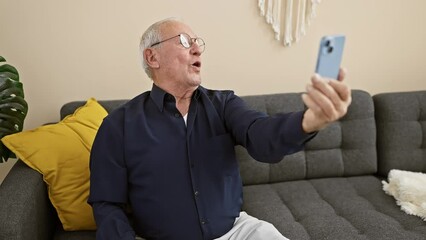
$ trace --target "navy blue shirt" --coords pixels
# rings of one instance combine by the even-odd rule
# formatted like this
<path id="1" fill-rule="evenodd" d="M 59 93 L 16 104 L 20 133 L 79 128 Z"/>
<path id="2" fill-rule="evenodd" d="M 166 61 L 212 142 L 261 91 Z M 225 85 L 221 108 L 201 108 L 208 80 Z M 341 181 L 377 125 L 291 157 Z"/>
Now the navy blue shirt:
<path id="1" fill-rule="evenodd" d="M 232 228 L 235 218 L 239 216 L 243 199 L 242 192 L 242 182 L 233 146 L 238 144 L 244 146 L 252 157 L 259 161 L 272 163 L 280 161 L 284 155 L 293 153 L 302 149 L 305 142 L 313 136 L 304 133 L 301 125 L 304 112 L 298 112 L 268 116 L 264 113 L 250 110 L 243 101 L 231 91 L 216 91 L 198 87 L 191 99 L 186 126 L 183 118 L 177 109 L 174 97 L 153 84 L 152 91 L 145 92 L 110 113 L 104 120 L 98 132 L 92 147 L 90 164 L 91 178 L 89 203 L 92 205 L 98 229 L 97 234 L 98 239 L 134 239 L 135 233 L 147 239 L 169 239 L 184 240 L 212 239 L 222 236 Z M 123 209 L 126 204 L 132 207 L 133 222 L 130 223 Z"/>

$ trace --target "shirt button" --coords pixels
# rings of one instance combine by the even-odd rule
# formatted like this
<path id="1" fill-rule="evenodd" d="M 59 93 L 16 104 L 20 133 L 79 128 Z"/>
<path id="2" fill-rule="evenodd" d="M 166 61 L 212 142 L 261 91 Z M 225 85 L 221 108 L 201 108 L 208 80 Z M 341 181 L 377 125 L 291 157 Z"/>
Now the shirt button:
<path id="1" fill-rule="evenodd" d="M 181 117 L 181 114 L 177 113 L 174 114 L 174 115 L 176 118 Z"/>
<path id="2" fill-rule="evenodd" d="M 209 223 L 209 219 L 201 219 L 200 222 L 203 226 L 204 225 Z"/>
<path id="3" fill-rule="evenodd" d="M 194 194 L 196 197 L 200 194 L 199 193 L 198 191 L 195 191 Z"/>

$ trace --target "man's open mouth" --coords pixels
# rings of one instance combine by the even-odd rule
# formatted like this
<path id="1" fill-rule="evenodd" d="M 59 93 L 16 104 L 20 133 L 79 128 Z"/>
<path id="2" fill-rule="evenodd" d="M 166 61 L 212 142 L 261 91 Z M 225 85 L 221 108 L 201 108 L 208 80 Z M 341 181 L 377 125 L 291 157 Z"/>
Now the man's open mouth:
<path id="1" fill-rule="evenodd" d="M 201 66 L 201 62 L 199 61 L 197 61 L 193 63 L 192 66 L 194 66 L 198 68 L 202 67 Z"/>

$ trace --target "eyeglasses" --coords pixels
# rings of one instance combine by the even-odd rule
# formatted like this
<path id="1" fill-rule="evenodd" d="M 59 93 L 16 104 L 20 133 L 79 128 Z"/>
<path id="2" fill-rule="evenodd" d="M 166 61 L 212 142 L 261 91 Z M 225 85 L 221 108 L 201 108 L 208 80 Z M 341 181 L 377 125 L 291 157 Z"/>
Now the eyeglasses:
<path id="1" fill-rule="evenodd" d="M 180 43 L 184 48 L 188 49 L 194 44 L 192 43 L 196 43 L 200 49 L 200 52 L 203 52 L 205 49 L 205 43 L 203 39 L 198 37 L 194 38 L 191 38 L 188 34 L 184 33 L 182 33 L 178 35 L 172 37 L 153 44 L 149 47 L 152 47 L 159 44 L 177 37 L 179 37 Z"/>

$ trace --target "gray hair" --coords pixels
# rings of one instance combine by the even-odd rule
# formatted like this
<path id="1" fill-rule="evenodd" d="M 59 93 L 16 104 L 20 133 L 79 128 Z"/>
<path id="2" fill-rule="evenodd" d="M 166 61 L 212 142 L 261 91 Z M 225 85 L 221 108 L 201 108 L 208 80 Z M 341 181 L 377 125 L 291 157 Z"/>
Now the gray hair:
<path id="1" fill-rule="evenodd" d="M 144 54 L 145 49 L 150 48 L 152 44 L 154 44 L 161 41 L 162 36 L 161 35 L 160 30 L 162 25 L 171 22 L 181 22 L 181 20 L 177 18 L 173 17 L 172 18 L 168 18 L 157 22 L 151 25 L 143 34 L 140 40 L 140 44 L 139 46 L 140 50 L 140 54 L 143 68 L 148 77 L 152 79 L 152 74 L 151 70 L 146 61 Z M 154 46 L 159 48 L 161 44 Z"/>

